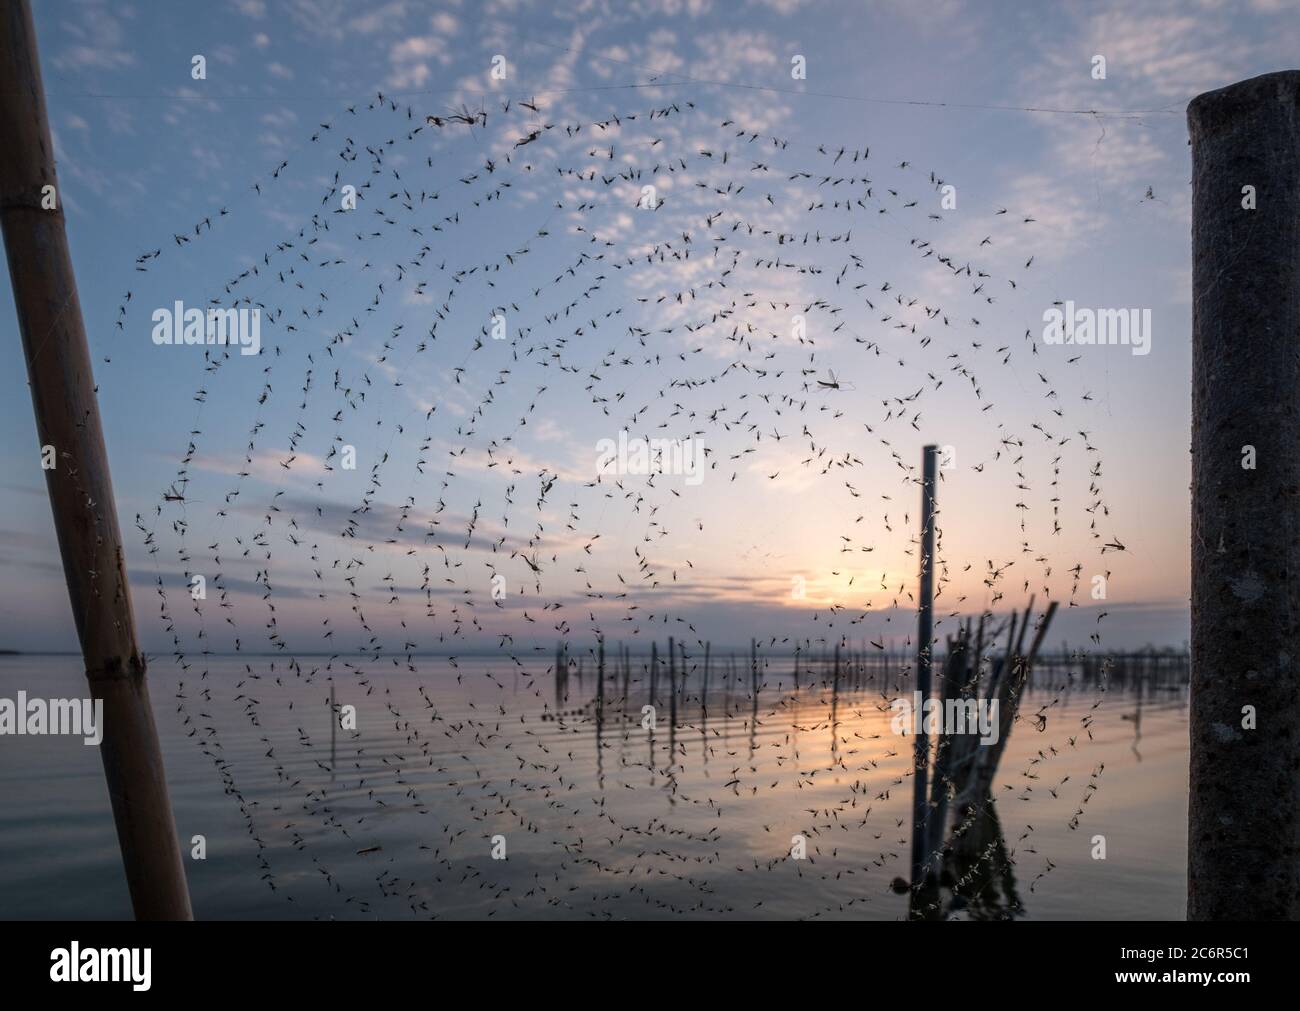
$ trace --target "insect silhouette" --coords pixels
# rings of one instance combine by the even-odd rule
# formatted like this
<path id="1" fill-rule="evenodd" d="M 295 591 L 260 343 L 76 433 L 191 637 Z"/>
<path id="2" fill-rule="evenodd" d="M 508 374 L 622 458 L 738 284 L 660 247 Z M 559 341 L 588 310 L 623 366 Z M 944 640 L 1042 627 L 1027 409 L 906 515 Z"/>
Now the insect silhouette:
<path id="1" fill-rule="evenodd" d="M 840 381 L 833 370 L 828 370 L 828 379 L 817 379 L 818 386 L 825 389 L 830 389 L 846 391 L 851 391 L 855 389 L 852 383 Z"/>

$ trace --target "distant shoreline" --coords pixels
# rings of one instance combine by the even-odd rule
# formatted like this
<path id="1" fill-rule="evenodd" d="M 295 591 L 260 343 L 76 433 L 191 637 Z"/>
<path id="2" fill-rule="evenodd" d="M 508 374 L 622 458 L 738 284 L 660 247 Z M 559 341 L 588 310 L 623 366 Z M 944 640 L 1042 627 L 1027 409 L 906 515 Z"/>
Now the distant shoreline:
<path id="1" fill-rule="evenodd" d="M 471 659 L 492 658 L 510 655 L 497 650 L 476 648 L 453 652 L 432 652 L 426 651 L 367 653 L 343 653 L 318 651 L 278 652 L 248 651 L 211 652 L 197 656 L 215 658 L 285 659 L 330 658 L 341 660 L 406 658 L 417 659 Z M 1139 649 L 1091 650 L 1069 650 L 1068 654 L 1049 652 L 1041 654 L 1045 660 L 1076 654 L 1092 657 L 1120 657 L 1189 658 L 1188 652 L 1174 647 L 1148 647 Z M 832 655 L 833 647 L 798 652 L 789 649 L 764 651 L 760 648 L 759 655 L 768 659 L 801 659 L 815 661 Z M 47 657 L 82 657 L 79 651 L 28 651 L 0 649 L 0 656 Z M 712 646 L 713 657 L 749 657 L 748 646 L 730 647 Z M 150 665 L 175 659 L 170 653 L 146 654 L 144 659 Z M 870 651 L 865 655 L 901 656 L 910 655 L 910 650 L 889 649 L 878 654 Z M 595 650 L 584 650 L 579 653 L 570 653 L 570 659 L 593 659 Z M 535 649 L 527 651 L 534 656 L 554 657 L 554 651 Z M 631 652 L 632 657 L 644 658 L 651 655 L 647 652 Z M 701 654 L 693 653 L 691 659 L 699 659 Z"/>

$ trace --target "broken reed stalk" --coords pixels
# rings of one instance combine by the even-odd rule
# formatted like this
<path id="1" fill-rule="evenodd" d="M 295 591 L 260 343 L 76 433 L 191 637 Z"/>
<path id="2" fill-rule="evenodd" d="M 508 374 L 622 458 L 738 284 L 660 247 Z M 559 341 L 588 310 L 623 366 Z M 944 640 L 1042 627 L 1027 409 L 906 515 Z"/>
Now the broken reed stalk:
<path id="1" fill-rule="evenodd" d="M 1012 652 L 994 665 L 1003 675 L 991 681 L 988 693 L 983 696 L 985 703 L 996 698 L 998 705 L 998 740 L 984 747 L 975 735 L 964 735 L 955 742 L 957 746 L 949 760 L 949 774 L 956 800 L 952 803 L 957 821 L 950 840 L 938 848 L 951 848 L 958 865 L 968 866 L 979 858 L 979 850 L 989 842 L 987 831 L 992 805 L 992 788 L 1004 749 L 1016 716 L 1023 689 L 1032 673 L 1034 663 L 1059 605 L 1051 601 L 1036 631 L 1028 657 L 1022 658 Z M 1024 631 L 1032 619 L 1032 613 L 1027 609 L 1022 620 L 1013 612 L 1008 640 L 1009 649 L 1014 650 L 1014 643 L 1023 643 Z M 935 830 L 941 839 L 946 835 L 946 825 L 940 825 Z"/>
<path id="2" fill-rule="evenodd" d="M 1018 708 L 1023 689 L 1029 678 L 1037 655 L 1058 606 L 1054 600 L 1049 605 L 1036 631 L 1028 657 L 1023 658 L 1018 654 L 1009 661 L 1013 666 L 1011 675 L 1003 679 L 998 698 L 999 732 L 997 741 L 985 748 L 980 770 L 980 788 L 990 790 L 1018 712 Z M 1024 632 L 1031 619 L 1030 613 L 1027 609 L 1017 646 L 1023 646 Z"/>

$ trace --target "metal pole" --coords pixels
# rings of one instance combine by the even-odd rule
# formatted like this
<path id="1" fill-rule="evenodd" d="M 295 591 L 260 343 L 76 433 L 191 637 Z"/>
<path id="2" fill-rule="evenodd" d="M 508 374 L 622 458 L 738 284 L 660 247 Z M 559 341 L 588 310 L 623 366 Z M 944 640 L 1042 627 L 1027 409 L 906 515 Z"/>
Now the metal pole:
<path id="1" fill-rule="evenodd" d="M 121 540 L 88 349 L 64 225 L 29 0 L 0 4 L 0 216 L 41 447 L 53 446 L 56 465 L 45 474 L 73 612 L 92 696 L 103 701 L 104 734 L 100 747 L 133 909 L 138 919 L 192 919 L 192 913 L 145 676 L 145 662 L 137 646 Z"/>
<path id="2" fill-rule="evenodd" d="M 1296 919 L 1300 914 L 1300 489 L 1300 70 L 1257 77 L 1195 98 L 1187 108 L 1192 150 L 1193 328 L 1191 688 L 1188 919 Z"/>
<path id="3" fill-rule="evenodd" d="M 916 689 L 923 704 L 931 695 L 932 668 L 934 524 L 936 493 L 937 446 L 930 445 L 923 448 L 920 571 L 918 599 L 918 628 Z M 929 744 L 922 713 L 918 713 L 914 746 L 914 782 L 911 883 L 914 890 L 922 885 L 928 847 L 929 807 L 927 792 L 929 756 Z"/>

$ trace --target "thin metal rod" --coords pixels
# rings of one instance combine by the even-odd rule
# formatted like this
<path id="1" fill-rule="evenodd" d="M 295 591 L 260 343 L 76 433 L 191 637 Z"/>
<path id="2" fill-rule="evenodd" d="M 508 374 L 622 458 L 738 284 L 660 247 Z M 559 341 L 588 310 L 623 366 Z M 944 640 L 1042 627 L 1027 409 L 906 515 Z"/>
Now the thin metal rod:
<path id="1" fill-rule="evenodd" d="M 929 699 L 932 686 L 933 588 L 934 526 L 936 495 L 937 446 L 930 445 L 923 448 L 920 571 L 919 575 L 916 691 L 922 703 Z M 914 747 L 914 786 L 911 867 L 911 884 L 914 889 L 921 886 L 928 847 L 929 803 L 927 792 L 929 756 L 929 741 L 925 728 L 924 711 L 917 714 Z"/>

